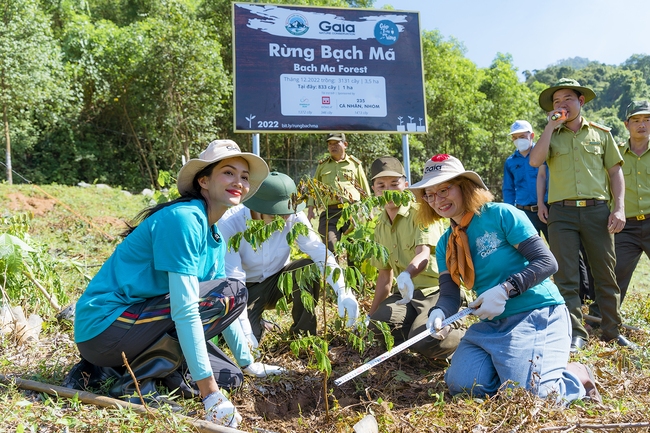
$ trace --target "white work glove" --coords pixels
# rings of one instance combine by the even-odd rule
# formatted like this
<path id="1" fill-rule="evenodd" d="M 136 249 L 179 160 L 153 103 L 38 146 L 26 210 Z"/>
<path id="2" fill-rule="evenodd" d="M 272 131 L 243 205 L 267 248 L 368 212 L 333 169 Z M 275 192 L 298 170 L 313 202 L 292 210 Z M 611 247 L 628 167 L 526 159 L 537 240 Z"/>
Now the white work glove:
<path id="1" fill-rule="evenodd" d="M 402 296 L 402 299 L 395 302 L 396 304 L 401 305 L 409 303 L 413 299 L 414 287 L 411 277 L 407 271 L 400 273 L 396 280 L 398 290 Z"/>
<path id="2" fill-rule="evenodd" d="M 237 428 L 242 419 L 242 418 L 233 404 L 225 397 L 221 391 L 217 391 L 208 395 L 203 401 L 206 412 L 206 420 L 217 424 L 235 428 Z"/>
<path id="3" fill-rule="evenodd" d="M 491 320 L 495 317 L 503 313 L 505 309 L 505 306 L 508 296 L 503 286 L 498 285 L 481 294 L 477 299 L 468 305 L 470 308 L 478 308 L 472 313 L 483 320 Z"/>
<path id="4" fill-rule="evenodd" d="M 433 338 L 435 338 L 439 340 L 443 340 L 449 334 L 452 326 L 448 325 L 443 328 L 442 323 L 445 318 L 444 312 L 439 308 L 435 308 L 430 312 L 427 322 L 427 328 L 431 333 Z"/>
<path id="5" fill-rule="evenodd" d="M 263 378 L 269 375 L 277 375 L 286 372 L 286 370 L 280 366 L 270 365 L 259 362 L 254 362 L 249 365 L 242 370 L 247 375 L 256 377 Z"/>
<path id="6" fill-rule="evenodd" d="M 346 325 L 347 327 L 351 327 L 356 321 L 358 317 L 359 313 L 359 307 L 356 298 L 352 293 L 350 289 L 345 288 L 341 288 L 338 292 L 338 302 L 337 300 L 338 308 L 338 313 L 341 318 L 345 317 L 346 311 L 348 318 Z"/>

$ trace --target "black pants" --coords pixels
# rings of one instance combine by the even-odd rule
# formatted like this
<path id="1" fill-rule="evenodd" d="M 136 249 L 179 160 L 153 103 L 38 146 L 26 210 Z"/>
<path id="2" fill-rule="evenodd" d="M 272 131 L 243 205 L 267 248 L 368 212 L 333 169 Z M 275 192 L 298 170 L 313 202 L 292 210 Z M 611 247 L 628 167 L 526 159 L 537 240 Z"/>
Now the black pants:
<path id="1" fill-rule="evenodd" d="M 341 238 L 344 233 L 346 233 L 350 226 L 349 222 L 344 223 L 341 228 L 337 228 L 337 225 L 341 217 L 341 209 L 337 206 L 329 206 L 320 214 L 319 223 L 319 233 L 330 251 L 334 252 L 335 245 Z"/>
<path id="2" fill-rule="evenodd" d="M 252 282 L 247 284 L 248 292 L 248 308 L 249 318 L 254 335 L 259 340 L 262 335 L 261 319 L 263 311 L 275 308 L 276 304 L 285 295 L 278 286 L 280 277 L 283 273 L 295 270 L 309 265 L 313 262 L 309 259 L 302 259 L 290 263 L 275 274 L 260 282 Z M 305 307 L 301 298 L 301 290 L 305 290 L 314 298 L 314 308 L 318 301 L 320 292 L 320 281 L 313 281 L 308 283 L 302 289 L 298 287 L 299 283 L 294 272 L 293 276 L 292 311 L 293 324 L 290 329 L 291 333 L 308 332 L 312 335 L 316 335 L 317 323 L 315 312 Z"/>
<path id="3" fill-rule="evenodd" d="M 135 318 L 135 324 L 129 325 L 117 320 L 102 333 L 92 339 L 77 345 L 82 357 L 94 365 L 102 367 L 118 367 L 123 366 L 122 351 L 129 360 L 133 360 L 166 333 L 176 336 L 175 325 L 169 314 L 170 305 L 168 296 L 159 296 L 131 306 L 124 312 L 131 319 Z M 220 279 L 200 283 L 200 302 L 199 309 L 206 342 L 220 333 L 238 317 L 246 306 L 247 296 L 246 288 L 240 281 L 232 279 Z M 222 370 L 240 372 L 239 368 L 224 355 L 219 363 L 219 357 L 209 357 L 216 377 Z M 149 320 L 137 321 L 141 317 L 145 317 Z M 158 314 L 161 320 L 154 320 Z"/>

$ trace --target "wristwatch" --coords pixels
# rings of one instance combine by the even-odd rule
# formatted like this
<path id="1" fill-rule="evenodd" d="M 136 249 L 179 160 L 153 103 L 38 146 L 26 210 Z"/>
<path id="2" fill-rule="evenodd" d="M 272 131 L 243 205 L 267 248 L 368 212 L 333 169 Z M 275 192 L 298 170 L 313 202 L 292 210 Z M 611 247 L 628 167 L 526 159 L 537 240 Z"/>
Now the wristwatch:
<path id="1" fill-rule="evenodd" d="M 511 277 L 508 277 L 504 283 L 501 284 L 504 288 L 508 296 L 508 298 L 513 298 L 520 295 L 521 291 L 517 285 L 516 281 Z"/>

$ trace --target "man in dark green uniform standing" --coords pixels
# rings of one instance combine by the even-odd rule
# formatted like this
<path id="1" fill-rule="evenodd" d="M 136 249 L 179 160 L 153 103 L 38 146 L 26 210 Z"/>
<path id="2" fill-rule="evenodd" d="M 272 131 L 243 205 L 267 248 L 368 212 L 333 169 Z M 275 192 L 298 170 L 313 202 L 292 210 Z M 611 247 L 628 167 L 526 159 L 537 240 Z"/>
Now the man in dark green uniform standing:
<path id="1" fill-rule="evenodd" d="M 596 301 L 600 307 L 602 315 L 602 340 L 613 341 L 622 346 L 635 346 L 618 332 L 621 324 L 620 305 L 620 291 L 615 278 L 614 269 L 616 261 L 614 250 L 614 234 L 619 232 L 625 227 L 623 160 L 608 128 L 585 120 L 581 114 L 581 107 L 596 96 L 592 89 L 580 85 L 576 80 L 561 78 L 558 83 L 542 92 L 539 97 L 539 104 L 549 115 L 549 120 L 540 138 L 530 154 L 530 165 L 539 167 L 546 161 L 549 167 L 550 177 L 548 201 L 551 205 L 548 219 L 549 245 L 558 262 L 559 269 L 553 278 L 564 298 L 571 315 L 572 327 L 571 352 L 576 352 L 586 346 L 588 335 L 582 322 L 583 317 L 579 295 L 579 250 L 581 241 L 590 264 L 594 280 Z M 612 210 L 607 206 L 611 200 Z"/>
<path id="2" fill-rule="evenodd" d="M 333 197 L 328 200 L 326 209 L 321 213 L 319 223 L 319 232 L 327 244 L 330 251 L 334 251 L 334 244 L 340 240 L 342 234 L 346 232 L 349 227 L 347 223 L 337 230 L 337 224 L 341 216 L 341 209 L 346 202 L 351 203 L 358 201 L 362 198 L 362 192 L 366 198 L 370 193 L 370 188 L 361 161 L 346 152 L 348 144 L 344 133 L 331 133 L 327 139 L 328 149 L 330 156 L 320 161 L 315 173 L 314 179 L 335 189 L 340 197 Z M 308 214 L 310 221 L 315 215 L 315 207 L 314 202 L 310 200 Z"/>
<path id="3" fill-rule="evenodd" d="M 650 101 L 632 101 L 627 107 L 625 125 L 631 137 L 620 147 L 625 163 L 623 171 L 625 182 L 625 214 L 627 221 L 624 229 L 615 236 L 616 255 L 617 261 L 615 271 L 621 292 L 621 304 L 622 304 L 632 276 L 641 256 L 645 252 L 650 258 L 650 154 L 649 150 L 650 136 Z"/>

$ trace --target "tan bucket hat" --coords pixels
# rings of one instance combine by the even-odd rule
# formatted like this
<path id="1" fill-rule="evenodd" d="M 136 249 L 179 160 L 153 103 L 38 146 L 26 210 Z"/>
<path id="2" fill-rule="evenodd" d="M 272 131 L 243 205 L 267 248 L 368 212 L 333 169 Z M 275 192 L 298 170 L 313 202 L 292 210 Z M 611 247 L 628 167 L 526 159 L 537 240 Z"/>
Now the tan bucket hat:
<path id="1" fill-rule="evenodd" d="M 195 159 L 191 159 L 180 169 L 177 179 L 177 184 L 178 190 L 181 195 L 187 194 L 193 190 L 193 182 L 196 175 L 207 166 L 216 162 L 229 158 L 240 157 L 246 160 L 249 166 L 249 180 L 250 188 L 248 194 L 242 198 L 242 202 L 248 198 L 253 196 L 269 173 L 269 168 L 265 161 L 257 155 L 250 153 L 242 152 L 236 142 L 228 139 L 213 140 L 204 151 Z"/>

